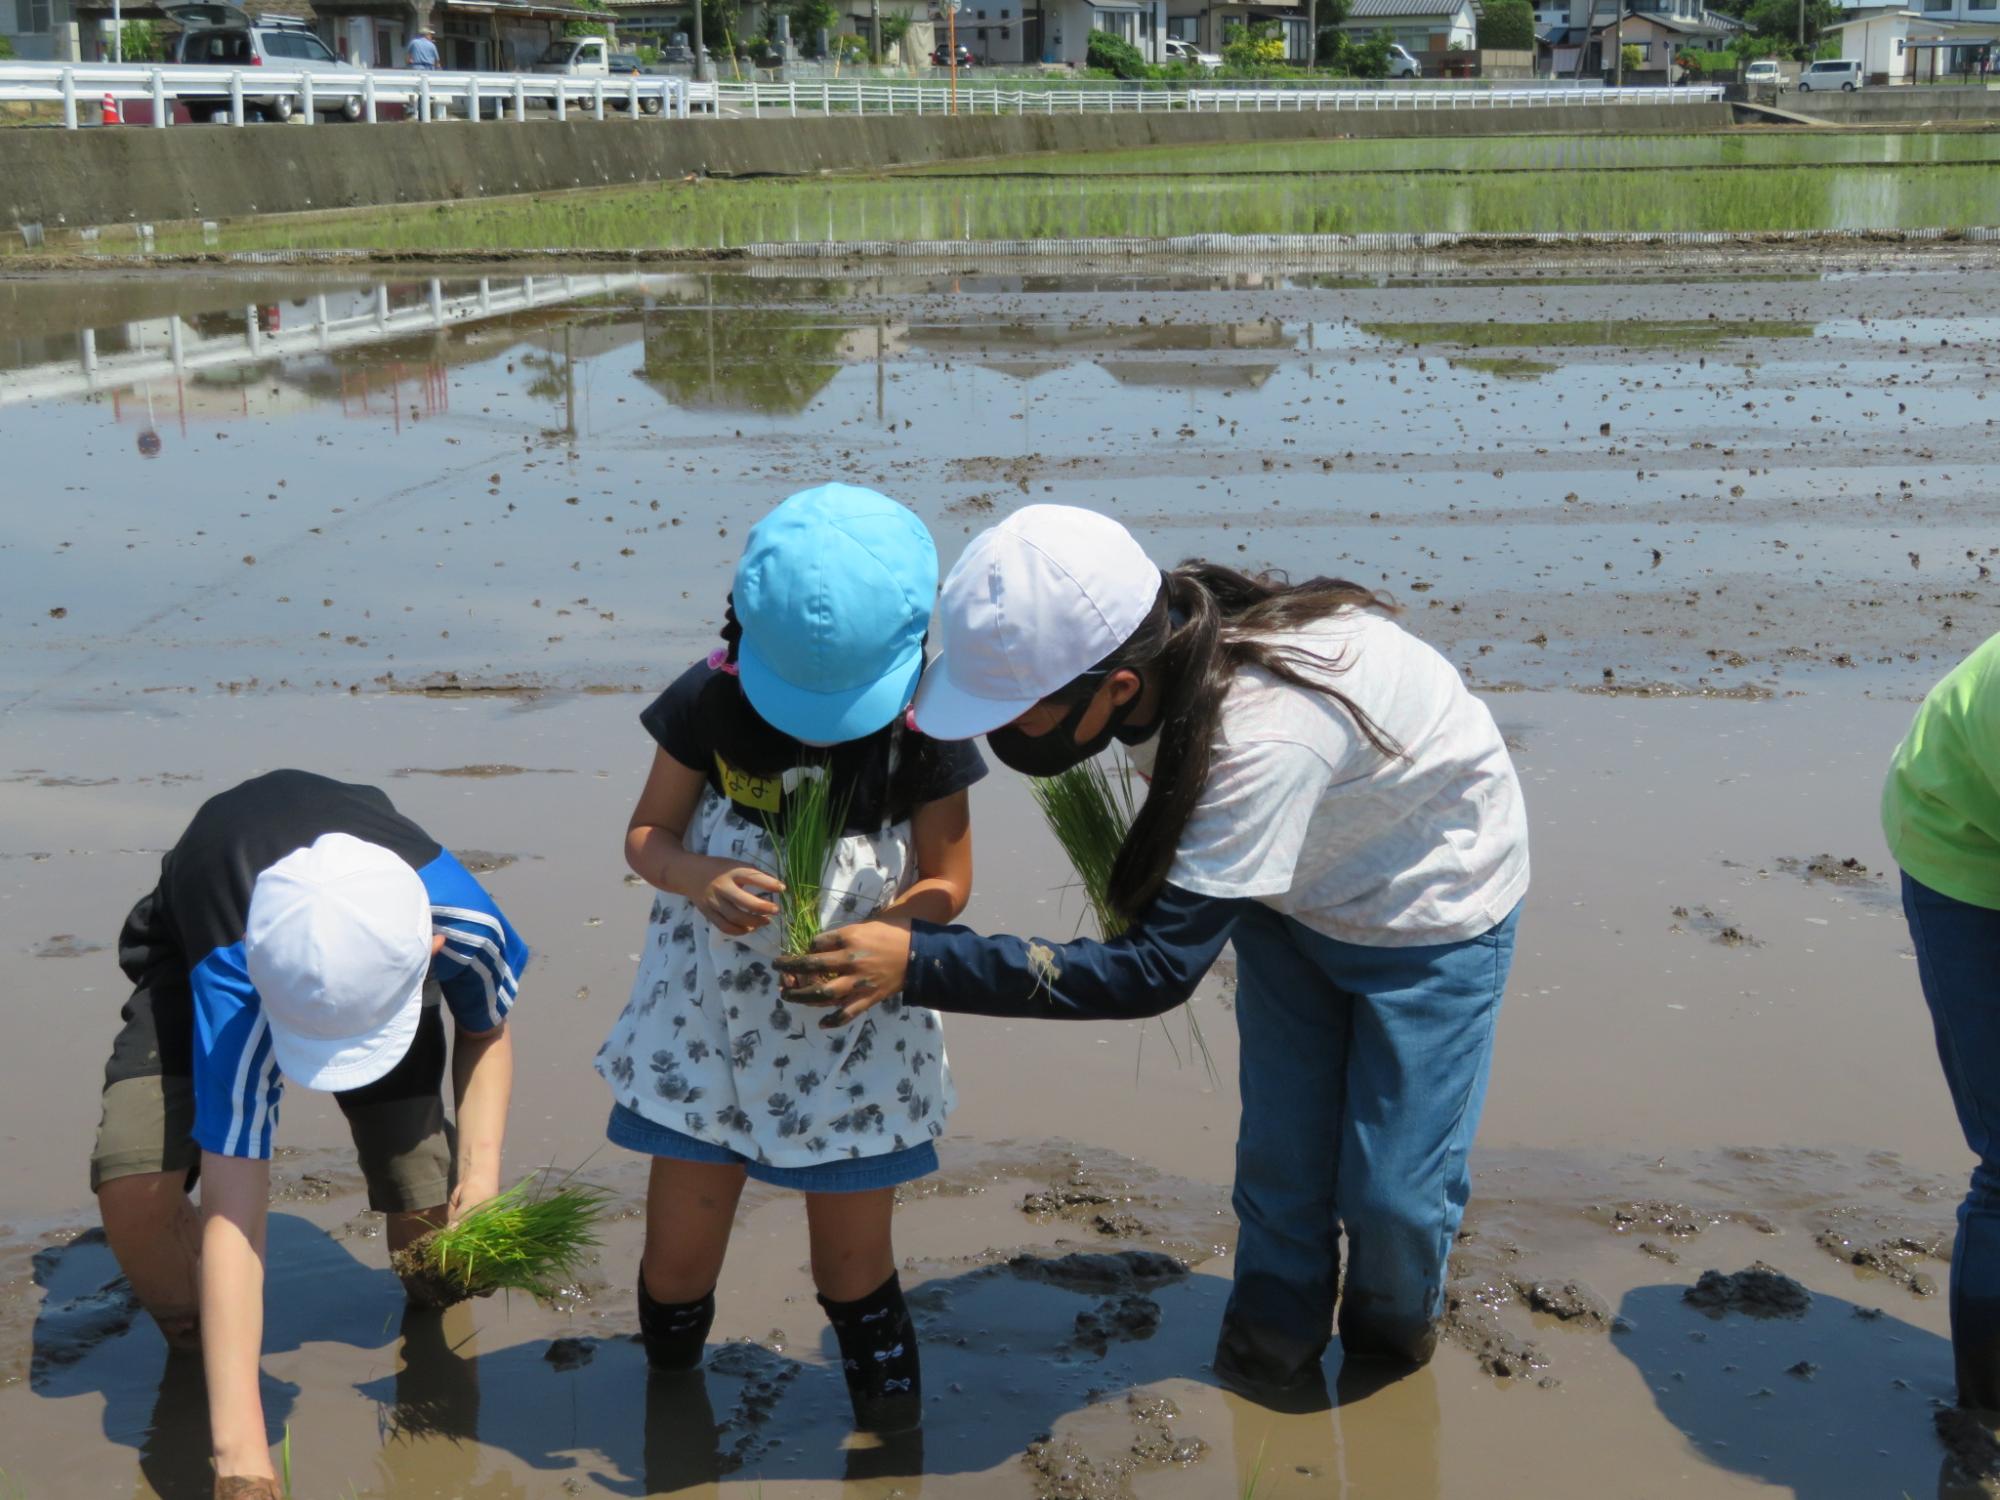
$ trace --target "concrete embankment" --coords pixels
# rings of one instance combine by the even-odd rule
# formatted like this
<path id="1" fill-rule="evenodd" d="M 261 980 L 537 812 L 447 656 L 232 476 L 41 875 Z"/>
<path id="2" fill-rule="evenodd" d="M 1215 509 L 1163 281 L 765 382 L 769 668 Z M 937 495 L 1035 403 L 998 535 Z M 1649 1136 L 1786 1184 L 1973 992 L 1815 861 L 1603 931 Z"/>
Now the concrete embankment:
<path id="1" fill-rule="evenodd" d="M 211 220 L 454 201 L 679 179 L 690 174 L 795 175 L 869 170 L 1035 153 L 1364 137 L 1417 137 L 1563 133 L 1686 133 L 1725 129 L 1732 115 L 1723 103 L 1356 112 L 963 117 L 791 118 L 754 120 L 453 122 L 434 125 L 201 127 L 0 131 L 0 225 L 41 227 L 51 238 L 95 226 Z"/>
<path id="2" fill-rule="evenodd" d="M 1786 111 L 1838 124 L 1857 125 L 1990 120 L 2000 124 L 2000 90 L 1990 90 L 1982 86 L 1942 86 L 1866 88 L 1850 92 L 1789 90 L 1779 103 Z"/>

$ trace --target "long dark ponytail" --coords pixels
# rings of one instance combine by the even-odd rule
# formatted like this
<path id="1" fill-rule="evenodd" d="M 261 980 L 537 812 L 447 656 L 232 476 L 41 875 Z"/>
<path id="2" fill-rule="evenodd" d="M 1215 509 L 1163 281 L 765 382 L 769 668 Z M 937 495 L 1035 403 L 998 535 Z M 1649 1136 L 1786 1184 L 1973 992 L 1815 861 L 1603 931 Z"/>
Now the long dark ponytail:
<path id="1" fill-rule="evenodd" d="M 1398 607 L 1377 592 L 1346 580 L 1318 577 L 1294 584 L 1272 575 L 1253 576 L 1213 563 L 1193 559 L 1164 575 L 1161 608 L 1091 675 L 1092 688 L 1105 672 L 1126 669 L 1149 672 L 1160 685 L 1158 746 L 1150 789 L 1120 850 L 1110 878 L 1109 898 L 1128 918 L 1142 909 L 1164 885 L 1182 834 L 1208 779 L 1225 698 L 1238 671 L 1255 666 L 1288 685 L 1325 695 L 1340 705 L 1373 748 L 1388 759 L 1402 755 L 1402 747 L 1331 681 L 1351 665 L 1345 656 L 1330 657 L 1271 639 L 1348 610 L 1369 609 L 1393 615 Z"/>

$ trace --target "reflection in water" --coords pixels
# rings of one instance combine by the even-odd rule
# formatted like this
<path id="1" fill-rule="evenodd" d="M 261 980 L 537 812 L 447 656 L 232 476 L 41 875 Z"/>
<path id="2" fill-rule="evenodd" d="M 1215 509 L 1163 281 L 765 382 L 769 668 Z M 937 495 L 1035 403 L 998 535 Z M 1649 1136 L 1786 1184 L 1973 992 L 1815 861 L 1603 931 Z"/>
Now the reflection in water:
<path id="1" fill-rule="evenodd" d="M 871 336 L 872 329 L 851 330 L 822 314 L 801 309 L 716 308 L 712 276 L 705 276 L 702 306 L 691 310 L 659 314 L 647 320 L 641 378 L 678 406 L 784 415 L 801 413 L 831 381 L 843 365 L 843 345 L 851 331 Z M 803 292 L 814 300 L 832 300 L 838 291 L 829 283 Z"/>

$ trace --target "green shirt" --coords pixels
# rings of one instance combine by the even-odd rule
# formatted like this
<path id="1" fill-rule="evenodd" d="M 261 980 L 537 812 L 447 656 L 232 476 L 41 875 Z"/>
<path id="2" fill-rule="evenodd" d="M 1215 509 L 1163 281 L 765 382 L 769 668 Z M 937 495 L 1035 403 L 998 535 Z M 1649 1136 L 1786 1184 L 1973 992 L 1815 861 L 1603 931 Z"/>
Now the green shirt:
<path id="1" fill-rule="evenodd" d="M 1930 691 L 1894 757 L 1882 800 L 1882 820 L 1887 843 L 1898 864 L 1917 881 L 1959 901 L 2000 911 L 2000 634 L 1987 640 Z"/>

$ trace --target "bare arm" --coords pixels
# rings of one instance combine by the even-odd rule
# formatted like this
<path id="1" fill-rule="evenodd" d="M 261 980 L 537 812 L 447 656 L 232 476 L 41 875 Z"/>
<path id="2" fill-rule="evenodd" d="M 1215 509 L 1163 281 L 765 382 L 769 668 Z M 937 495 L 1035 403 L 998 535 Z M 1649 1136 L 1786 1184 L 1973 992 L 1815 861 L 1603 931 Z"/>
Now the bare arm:
<path id="1" fill-rule="evenodd" d="M 448 1210 L 451 1220 L 499 1192 L 502 1154 L 514 1066 L 511 1028 L 506 1022 L 483 1034 L 458 1030 L 453 1048 L 453 1078 L 457 1144 L 457 1179 Z"/>
<path id="2" fill-rule="evenodd" d="M 783 891 L 783 883 L 767 873 L 685 849 L 685 835 L 707 781 L 704 773 L 684 765 L 663 750 L 656 750 L 654 761 L 626 832 L 625 853 L 628 866 L 651 886 L 691 901 L 709 922 L 727 935 L 740 936 L 765 925 L 779 908 L 759 893 Z"/>
<path id="3" fill-rule="evenodd" d="M 973 869 L 968 792 L 962 791 L 918 807 L 911 823 L 919 880 L 876 914 L 874 921 L 924 920 L 942 925 L 952 922 L 964 910 L 971 893 Z"/>
<path id="4" fill-rule="evenodd" d="M 203 1152 L 201 1167 L 201 1211 L 200 1295 L 203 1361 L 207 1384 L 214 1459 L 218 1476 L 274 1477 L 259 1389 L 269 1177 L 269 1162 Z"/>

